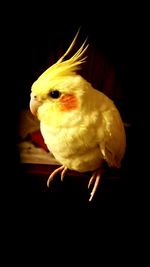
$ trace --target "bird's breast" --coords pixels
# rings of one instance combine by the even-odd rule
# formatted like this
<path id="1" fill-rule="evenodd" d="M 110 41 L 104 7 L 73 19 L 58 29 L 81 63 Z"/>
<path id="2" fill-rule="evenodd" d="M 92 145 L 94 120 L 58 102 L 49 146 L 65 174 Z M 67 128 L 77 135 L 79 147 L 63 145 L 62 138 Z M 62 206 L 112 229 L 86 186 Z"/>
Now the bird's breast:
<path id="1" fill-rule="evenodd" d="M 45 126 L 46 125 L 41 125 L 41 131 L 46 144 L 57 160 L 62 164 L 66 166 L 70 169 L 76 170 L 81 172 L 93 170 L 99 167 L 102 160 L 101 154 L 96 137 L 95 129 L 91 127 L 86 127 L 81 125 L 80 127 L 70 127 L 66 128 L 56 129 L 55 130 Z"/>

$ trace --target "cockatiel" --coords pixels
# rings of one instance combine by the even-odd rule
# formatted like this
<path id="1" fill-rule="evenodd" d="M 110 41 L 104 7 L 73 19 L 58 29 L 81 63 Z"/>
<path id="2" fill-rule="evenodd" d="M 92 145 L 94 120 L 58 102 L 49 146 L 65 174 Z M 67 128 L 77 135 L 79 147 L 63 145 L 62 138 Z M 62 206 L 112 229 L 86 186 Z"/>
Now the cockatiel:
<path id="1" fill-rule="evenodd" d="M 73 170 L 81 173 L 86 172 L 92 172 L 88 185 L 88 189 L 93 185 L 90 195 L 89 201 L 91 201 L 96 191 L 102 174 L 104 170 L 103 166 L 105 161 L 109 167 L 116 168 L 120 168 L 122 160 L 125 154 L 126 140 L 124 125 L 119 112 L 112 100 L 103 93 L 93 88 L 90 83 L 77 73 L 77 71 L 85 61 L 86 57 L 83 55 L 88 47 L 87 38 L 82 45 L 72 57 L 67 60 L 64 59 L 72 49 L 76 41 L 78 35 L 78 31 L 66 52 L 58 61 L 41 74 L 39 78 L 34 82 L 31 88 L 30 109 L 34 116 L 35 114 L 40 122 L 40 127 L 41 133 L 48 148 L 59 162 L 62 166 L 56 169 L 48 178 L 47 183 L 48 188 L 57 173 L 61 173 L 62 182 L 67 169 Z"/>

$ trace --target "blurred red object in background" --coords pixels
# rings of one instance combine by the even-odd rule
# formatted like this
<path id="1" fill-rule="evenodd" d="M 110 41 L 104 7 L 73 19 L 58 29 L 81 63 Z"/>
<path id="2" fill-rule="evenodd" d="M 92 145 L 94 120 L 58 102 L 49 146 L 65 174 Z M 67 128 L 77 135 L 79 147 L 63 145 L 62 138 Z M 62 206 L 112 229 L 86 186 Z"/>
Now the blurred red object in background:
<path id="1" fill-rule="evenodd" d="M 38 131 L 35 131 L 31 133 L 30 134 L 31 141 L 37 146 L 42 148 L 46 151 L 48 152 L 49 151 L 45 143 L 44 144 L 44 140 L 41 134 L 40 130 L 36 130 Z"/>

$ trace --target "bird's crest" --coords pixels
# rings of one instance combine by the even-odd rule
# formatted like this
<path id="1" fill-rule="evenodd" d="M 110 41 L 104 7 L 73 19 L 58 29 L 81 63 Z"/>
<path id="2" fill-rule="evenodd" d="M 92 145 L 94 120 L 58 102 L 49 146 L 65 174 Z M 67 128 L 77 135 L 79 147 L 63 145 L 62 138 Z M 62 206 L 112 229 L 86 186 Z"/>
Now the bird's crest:
<path id="1" fill-rule="evenodd" d="M 44 72 L 39 76 L 38 80 L 49 79 L 55 79 L 58 77 L 74 75 L 79 68 L 80 70 L 80 65 L 86 61 L 84 60 L 88 57 L 87 56 L 83 57 L 83 55 L 87 49 L 89 45 L 87 44 L 86 46 L 87 38 L 85 40 L 81 46 L 77 51 L 70 59 L 64 60 L 64 59 L 70 52 L 74 46 L 80 29 L 79 29 L 76 34 L 72 42 L 67 50 L 56 63 L 51 66 Z"/>

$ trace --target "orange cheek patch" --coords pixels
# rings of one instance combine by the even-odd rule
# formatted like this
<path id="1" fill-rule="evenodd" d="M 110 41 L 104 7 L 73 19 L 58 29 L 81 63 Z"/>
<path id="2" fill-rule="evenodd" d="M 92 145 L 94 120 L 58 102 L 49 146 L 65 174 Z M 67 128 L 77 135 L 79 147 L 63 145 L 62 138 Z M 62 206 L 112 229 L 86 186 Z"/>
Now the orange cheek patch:
<path id="1" fill-rule="evenodd" d="M 62 96 L 60 100 L 61 106 L 61 111 L 69 111 L 74 110 L 78 108 L 78 103 L 77 98 L 73 95 L 69 94 L 65 94 L 67 95 Z"/>

